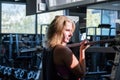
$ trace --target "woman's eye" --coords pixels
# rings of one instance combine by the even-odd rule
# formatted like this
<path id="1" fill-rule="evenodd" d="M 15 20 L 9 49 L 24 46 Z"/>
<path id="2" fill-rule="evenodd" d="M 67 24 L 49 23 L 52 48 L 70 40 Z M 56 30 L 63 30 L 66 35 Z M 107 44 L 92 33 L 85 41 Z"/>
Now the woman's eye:
<path id="1" fill-rule="evenodd" d="M 68 29 L 66 29 L 66 31 L 71 31 Z"/>

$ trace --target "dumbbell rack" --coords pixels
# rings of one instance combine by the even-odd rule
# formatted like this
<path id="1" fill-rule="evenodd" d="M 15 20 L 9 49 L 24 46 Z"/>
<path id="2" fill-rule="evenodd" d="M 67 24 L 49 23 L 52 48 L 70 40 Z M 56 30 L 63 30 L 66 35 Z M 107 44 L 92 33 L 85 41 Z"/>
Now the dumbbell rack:
<path id="1" fill-rule="evenodd" d="M 15 80 L 13 79 L 18 80 L 42 80 L 41 77 L 42 79 L 41 75 L 42 77 L 42 57 L 41 53 L 37 53 L 35 54 L 37 57 L 37 62 L 36 69 L 32 69 L 28 70 L 30 69 L 18 68 L 15 67 L 11 68 L 13 67 L 4 66 L 0 65 L 0 75 L 1 75 L 5 76 L 2 78 L 4 78 L 8 77 L 9 79 L 10 80 Z M 35 52 L 36 49 L 31 50 L 30 48 L 29 50 L 25 50 L 22 52 Z M 32 51 L 29 51 L 30 50 Z"/>

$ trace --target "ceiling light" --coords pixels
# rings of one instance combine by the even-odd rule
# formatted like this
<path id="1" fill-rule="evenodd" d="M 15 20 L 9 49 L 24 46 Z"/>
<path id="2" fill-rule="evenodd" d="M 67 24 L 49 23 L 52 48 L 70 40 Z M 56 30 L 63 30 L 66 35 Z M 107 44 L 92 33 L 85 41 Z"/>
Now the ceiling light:
<path id="1" fill-rule="evenodd" d="M 21 1 L 19 0 L 14 0 L 17 1 Z"/>

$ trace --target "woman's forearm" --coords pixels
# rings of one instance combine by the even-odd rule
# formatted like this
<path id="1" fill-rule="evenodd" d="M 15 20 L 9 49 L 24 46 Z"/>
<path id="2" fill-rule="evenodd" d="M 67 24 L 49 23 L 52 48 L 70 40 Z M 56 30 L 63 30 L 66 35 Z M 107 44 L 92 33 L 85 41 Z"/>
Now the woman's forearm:
<path id="1" fill-rule="evenodd" d="M 85 55 L 85 51 L 84 50 L 80 50 L 80 54 L 79 61 L 81 69 L 81 71 L 85 76 L 86 68 L 86 64 Z"/>

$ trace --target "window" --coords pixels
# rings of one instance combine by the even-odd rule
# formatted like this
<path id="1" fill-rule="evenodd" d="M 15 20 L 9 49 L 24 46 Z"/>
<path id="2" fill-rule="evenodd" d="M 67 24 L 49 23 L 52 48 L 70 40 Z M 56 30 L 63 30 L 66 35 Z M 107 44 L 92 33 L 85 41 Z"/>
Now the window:
<path id="1" fill-rule="evenodd" d="M 39 35 L 40 33 L 45 34 L 46 33 L 46 30 L 45 29 L 46 29 L 47 25 L 49 25 L 56 15 L 64 15 L 64 10 L 60 10 L 60 11 L 54 11 L 55 12 L 43 13 L 43 14 L 38 14 L 38 28 L 37 29 L 39 30 L 37 31 Z M 42 32 L 40 32 L 41 31 L 41 26 L 43 26 L 42 28 Z M 44 25 L 44 26 L 43 25 Z"/>
<path id="2" fill-rule="evenodd" d="M 1 26 L 2 30 L 1 32 L 4 33 L 24 33 L 35 34 L 35 16 L 34 15 L 30 16 L 26 16 L 26 5 L 24 4 L 14 4 L 10 3 L 12 4 L 8 3 L 2 3 L 2 21 L 1 19 L 2 23 L 2 28 Z"/>
<path id="3" fill-rule="evenodd" d="M 86 1 L 84 0 L 49 0 L 49 3 L 50 7 L 62 5 L 72 3 L 80 1 Z"/>
<path id="4" fill-rule="evenodd" d="M 110 25 L 111 30 L 111 31 L 110 35 L 115 36 L 116 34 L 115 27 L 116 29 L 116 24 L 115 20 L 117 19 L 117 11 L 107 10 L 101 10 L 91 9 L 87 9 L 87 21 L 88 33 L 86 34 L 91 35 L 96 35 L 94 34 L 99 35 L 109 35 L 109 32 L 110 30 L 105 28 L 102 29 L 98 28 L 98 25 L 101 24 L 110 24 L 111 26 Z M 97 28 L 96 30 L 96 34 L 95 32 L 95 28 Z"/>
<path id="5" fill-rule="evenodd" d="M 103 10 L 102 13 L 102 19 L 101 23 L 104 24 L 110 24 L 112 29 L 111 30 L 111 34 L 109 35 L 115 35 L 116 31 L 115 32 L 116 22 L 115 22 L 117 18 L 117 11 L 105 10 Z M 106 32 L 107 34 L 109 30 L 103 29 L 104 31 L 103 30 L 104 33 L 102 34 L 106 35 Z M 113 28 L 114 28 L 114 29 L 113 30 Z"/>

